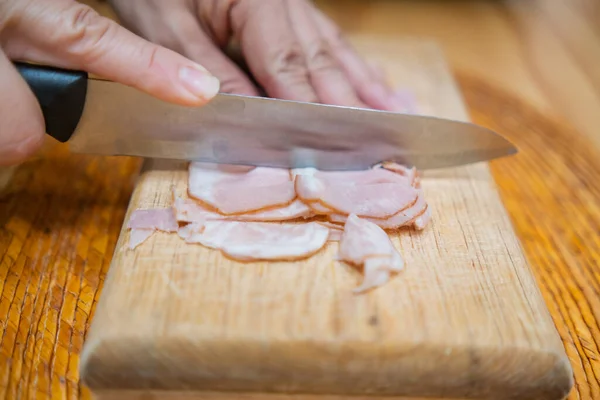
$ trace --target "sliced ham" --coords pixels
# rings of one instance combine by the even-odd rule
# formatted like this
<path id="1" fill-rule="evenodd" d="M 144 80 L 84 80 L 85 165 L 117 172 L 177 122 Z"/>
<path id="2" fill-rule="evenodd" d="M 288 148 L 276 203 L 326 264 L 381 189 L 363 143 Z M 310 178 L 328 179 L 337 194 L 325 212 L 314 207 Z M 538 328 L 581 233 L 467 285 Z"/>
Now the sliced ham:
<path id="1" fill-rule="evenodd" d="M 382 168 L 377 168 L 361 171 L 316 171 L 313 176 L 322 180 L 328 185 L 352 184 L 353 185 L 364 185 L 380 183 L 396 183 L 410 185 L 412 181 L 412 176 L 408 175 L 400 174 L 390 170 Z"/>
<path id="2" fill-rule="evenodd" d="M 198 243 L 209 248 L 218 249 L 231 258 L 242 261 L 279 260 L 291 261 L 308 257 L 319 251 L 326 244 L 329 234 L 329 229 L 315 222 L 299 224 L 287 223 L 275 223 L 228 221 L 208 221 L 200 228 L 190 228 L 179 235 L 189 243 Z"/>
<path id="3" fill-rule="evenodd" d="M 381 169 L 389 171 L 403 176 L 409 180 L 413 186 L 419 183 L 419 179 L 416 168 L 412 167 L 413 168 L 408 168 L 405 166 L 392 162 L 384 162 L 376 166 L 375 170 Z"/>
<path id="4" fill-rule="evenodd" d="M 364 279 L 360 286 L 354 289 L 357 294 L 384 284 L 388 281 L 392 272 L 398 272 L 403 269 L 404 263 L 400 255 L 384 230 L 375 224 L 352 214 L 347 218 L 342 236 L 340 241 L 338 259 L 353 265 L 364 267 Z"/>
<path id="5" fill-rule="evenodd" d="M 177 232 L 179 237 L 186 241 L 192 237 L 193 235 L 200 234 L 204 231 L 206 221 L 201 222 L 197 222 L 188 224 L 179 228 L 178 232 Z"/>
<path id="6" fill-rule="evenodd" d="M 328 184 L 323 180 L 315 176 L 299 175 L 296 178 L 296 191 L 300 199 L 307 203 L 317 202 L 326 207 L 335 210 L 337 214 L 355 214 L 362 217 L 379 218 L 387 218 L 411 206 L 417 200 L 417 190 L 411 185 L 395 183 L 375 183 L 362 185 L 348 184 Z"/>
<path id="7" fill-rule="evenodd" d="M 240 220 L 253 221 L 279 221 L 290 220 L 300 218 L 307 218 L 313 215 L 311 208 L 300 200 L 294 200 L 290 204 L 283 207 L 268 210 L 245 214 L 239 216 Z"/>
<path id="8" fill-rule="evenodd" d="M 278 208 L 244 214 L 230 215 L 224 215 L 210 210 L 193 200 L 189 199 L 176 198 L 174 204 L 175 213 L 177 221 L 182 222 L 199 222 L 211 220 L 226 220 L 249 221 L 280 221 L 291 220 L 301 218 L 308 218 L 314 214 L 307 205 L 299 200 L 296 200 L 289 204 Z"/>
<path id="9" fill-rule="evenodd" d="M 148 239 L 155 231 L 176 232 L 179 227 L 172 208 L 158 208 L 154 209 L 138 209 L 133 211 L 127 225 L 130 230 L 129 248 L 134 249 Z"/>
<path id="10" fill-rule="evenodd" d="M 307 206 L 311 209 L 314 214 L 320 215 L 324 215 L 335 214 L 335 210 L 332 209 L 324 205 L 323 205 L 317 201 L 312 201 L 310 202 L 306 202 Z"/>
<path id="11" fill-rule="evenodd" d="M 414 225 L 416 228 L 419 224 L 419 229 L 424 229 L 424 228 L 428 221 L 427 216 L 422 217 L 424 213 L 428 210 L 428 206 L 425 200 L 421 190 L 419 190 L 419 194 L 415 203 L 408 208 L 403 210 L 396 214 L 388 218 L 383 219 L 373 218 L 363 218 L 386 230 L 397 229 L 405 226 Z M 344 223 L 347 218 L 345 215 L 337 214 L 332 214 L 327 217 L 333 222 Z"/>
<path id="12" fill-rule="evenodd" d="M 431 217 L 431 211 L 426 201 L 416 169 L 389 162 L 385 162 L 365 171 L 330 172 L 307 168 L 289 170 L 285 169 L 191 163 L 189 168 L 188 199 L 174 195 L 172 207 L 168 208 L 134 211 L 128 223 L 130 229 L 129 248 L 136 248 L 156 231 L 175 232 L 187 243 L 200 245 L 220 251 L 229 258 L 241 261 L 292 261 L 309 257 L 322 249 L 327 242 L 339 242 L 338 259 L 363 268 L 364 280 L 354 291 L 360 293 L 387 283 L 392 273 L 402 270 L 404 263 L 385 231 L 410 225 L 418 230 L 424 229 Z"/>
<path id="13" fill-rule="evenodd" d="M 418 217 L 414 220 L 413 225 L 417 230 L 422 230 L 425 228 L 429 221 L 431 217 L 431 210 L 428 204 L 424 212 Z"/>
<path id="14" fill-rule="evenodd" d="M 296 197 L 293 183 L 288 170 L 284 169 L 258 167 L 254 168 L 244 168 L 237 166 L 223 166 L 196 162 L 189 165 L 189 183 L 188 192 L 190 196 L 203 202 L 212 207 L 221 214 L 239 214 L 280 207 L 291 203 Z"/>
<path id="15" fill-rule="evenodd" d="M 380 220 L 370 219 L 370 221 L 385 229 L 395 229 L 412 224 L 414 220 L 424 213 L 427 208 L 427 204 L 423 196 L 419 194 L 416 202 L 410 207 L 385 220 Z"/>
<path id="16" fill-rule="evenodd" d="M 178 228 L 177 220 L 175 219 L 175 215 L 172 208 L 138 209 L 133 211 L 128 222 L 128 228 L 133 229 L 142 229 L 159 230 L 167 232 L 175 232 Z"/>
<path id="17" fill-rule="evenodd" d="M 320 224 L 323 226 L 327 227 L 329 230 L 329 234 L 328 241 L 338 241 L 340 240 L 343 233 L 343 225 L 333 223 L 326 221 L 318 221 L 316 222 Z"/>

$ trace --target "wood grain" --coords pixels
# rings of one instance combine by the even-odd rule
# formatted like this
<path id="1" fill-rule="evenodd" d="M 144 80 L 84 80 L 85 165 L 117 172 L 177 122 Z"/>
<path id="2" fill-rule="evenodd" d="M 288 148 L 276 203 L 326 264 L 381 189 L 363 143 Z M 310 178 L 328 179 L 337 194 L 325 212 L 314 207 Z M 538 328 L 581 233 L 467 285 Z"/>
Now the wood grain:
<path id="1" fill-rule="evenodd" d="M 406 231 L 393 236 L 406 261 L 408 269 L 383 288 L 359 297 L 350 292 L 362 277 L 353 268 L 334 262 L 337 243 L 304 262 L 243 264 L 228 260 L 217 251 L 186 244 L 176 235 L 158 233 L 133 251 L 128 250 L 129 231 L 123 229 L 82 357 L 82 379 L 96 391 L 126 389 L 313 393 L 317 394 L 528 398 L 562 398 L 571 387 L 571 371 L 559 338 L 520 249 L 486 164 L 424 173 L 423 188 L 433 212 L 432 225 L 421 233 Z M 362 51 L 381 62 L 398 85 L 414 90 L 424 113 L 467 120 L 461 97 L 436 45 L 424 41 L 388 43 L 362 36 L 354 41 Z M 129 209 L 169 206 L 172 198 L 171 186 L 186 191 L 186 164 L 148 160 L 133 194 Z"/>
<path id="2" fill-rule="evenodd" d="M 0 399 L 75 398 L 79 393 L 79 356 L 83 342 L 111 257 L 133 185 L 133 178 L 139 170 L 139 160 L 69 156 L 65 149 L 59 147 L 43 157 L 19 166 L 0 202 Z"/>

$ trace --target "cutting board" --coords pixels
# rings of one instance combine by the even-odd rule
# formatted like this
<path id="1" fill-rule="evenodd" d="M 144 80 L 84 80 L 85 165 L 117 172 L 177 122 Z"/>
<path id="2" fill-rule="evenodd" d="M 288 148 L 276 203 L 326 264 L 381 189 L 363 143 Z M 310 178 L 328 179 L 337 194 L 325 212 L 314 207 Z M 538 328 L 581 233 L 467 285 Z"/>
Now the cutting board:
<path id="1" fill-rule="evenodd" d="M 356 269 L 334 261 L 337 242 L 306 261 L 244 264 L 232 261 L 213 250 L 183 243 L 176 235 L 157 233 L 135 250 L 126 249 L 130 233 L 123 227 L 83 351 L 81 362 L 81 378 L 94 393 L 109 399 L 149 398 L 340 399 L 353 394 L 362 399 L 420 397 L 522 399 L 561 399 L 573 385 L 570 363 L 512 227 L 486 163 L 472 165 L 424 173 L 422 186 L 433 213 L 430 225 L 421 233 L 405 230 L 392 238 L 406 261 L 406 269 L 381 288 L 360 296 L 351 292 L 363 278 Z M 389 42 L 365 36 L 352 38 L 358 49 L 368 57 L 381 63 L 397 86 L 414 91 L 420 113 L 463 120 L 469 120 L 461 96 L 437 45 L 425 41 Z M 186 167 L 183 163 L 147 160 L 132 197 L 127 215 L 137 208 L 169 206 L 173 184 L 180 193 L 186 189 Z"/>

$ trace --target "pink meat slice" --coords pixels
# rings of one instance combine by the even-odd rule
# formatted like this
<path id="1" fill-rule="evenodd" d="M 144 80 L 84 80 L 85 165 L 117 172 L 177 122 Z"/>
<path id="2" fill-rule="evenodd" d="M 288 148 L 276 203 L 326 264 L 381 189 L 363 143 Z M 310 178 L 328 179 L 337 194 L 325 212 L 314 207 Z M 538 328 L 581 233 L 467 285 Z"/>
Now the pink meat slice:
<path id="1" fill-rule="evenodd" d="M 392 169 L 387 169 L 383 168 L 384 163 L 370 169 L 357 171 L 320 171 L 313 168 L 301 168 L 291 170 L 292 180 L 300 175 L 305 176 L 313 176 L 329 184 L 333 184 L 337 185 L 344 184 L 360 185 L 376 183 L 392 183 L 411 184 L 411 174 L 399 173 Z M 403 168 L 397 164 L 392 164 L 391 168 Z M 401 171 L 410 171 L 404 167 Z"/>
<path id="2" fill-rule="evenodd" d="M 238 214 L 245 213 L 283 206 L 291 203 L 295 198 L 294 185 L 288 169 L 268 168 L 257 167 L 252 169 L 245 167 L 216 165 L 196 162 L 190 164 L 188 190 L 189 195 L 209 205 L 223 214 Z"/>
<path id="3" fill-rule="evenodd" d="M 318 215 L 326 215 L 335 213 L 335 210 L 332 209 L 323 205 L 317 201 L 312 201 L 306 203 L 308 206 L 312 211 L 314 213 Z"/>
<path id="4" fill-rule="evenodd" d="M 179 228 L 172 208 L 156 208 L 154 209 L 138 209 L 133 211 L 128 222 L 128 228 L 133 229 L 145 229 L 158 230 L 168 232 L 174 232 Z"/>
<path id="5" fill-rule="evenodd" d="M 410 181 L 414 185 L 418 180 L 417 171 L 415 167 L 409 168 L 400 164 L 392 162 L 384 162 L 378 165 L 377 165 L 375 169 L 384 170 L 398 174 L 404 177 Z"/>
<path id="6" fill-rule="evenodd" d="M 415 203 L 411 206 L 388 218 L 384 219 L 362 217 L 365 219 L 375 224 L 384 229 L 396 229 L 404 226 L 413 225 L 418 229 L 423 229 L 429 220 L 430 219 L 423 215 L 428 211 L 428 206 L 420 189 L 419 194 Z M 347 216 L 340 214 L 333 214 L 327 217 L 333 222 L 342 223 L 346 222 Z"/>
<path id="7" fill-rule="evenodd" d="M 245 214 L 239 216 L 239 220 L 252 221 L 279 221 L 290 220 L 300 218 L 307 218 L 313 215 L 311 208 L 301 201 L 299 200 L 294 200 L 290 204 L 283 207 Z"/>
<path id="8" fill-rule="evenodd" d="M 304 175 L 297 175 L 296 180 L 296 191 L 299 198 L 306 202 L 319 202 L 323 205 L 334 210 L 339 214 L 355 214 L 362 217 L 381 218 L 387 218 L 411 206 L 417 200 L 417 190 L 410 185 L 395 183 L 377 183 L 361 185 L 328 183 L 314 176 Z"/>
<path id="9" fill-rule="evenodd" d="M 133 211 L 128 222 L 127 227 L 131 230 L 129 240 L 129 248 L 134 249 L 148 239 L 155 231 L 176 232 L 179 227 L 172 208 L 157 208 L 153 209 L 138 209 Z"/>
<path id="10" fill-rule="evenodd" d="M 200 222 L 196 222 L 185 225 L 179 228 L 177 232 L 179 237 L 187 241 L 193 235 L 202 233 L 204 229 L 205 225 L 205 221 Z"/>
<path id="11" fill-rule="evenodd" d="M 431 217 L 431 210 L 428 205 L 427 207 L 423 213 L 418 217 L 414 220 L 413 225 L 417 230 L 422 230 L 425 228 L 429 221 Z"/>
<path id="12" fill-rule="evenodd" d="M 190 199 L 176 198 L 174 204 L 175 213 L 177 221 L 184 222 L 201 222 L 209 220 L 227 220 L 250 221 L 280 221 L 291 220 L 301 218 L 307 218 L 313 215 L 311 209 L 305 204 L 299 200 L 295 200 L 291 203 L 282 207 L 261 211 L 243 214 L 231 215 L 223 215 L 210 210 L 204 207 L 196 201 Z"/>
<path id="13" fill-rule="evenodd" d="M 362 283 L 353 290 L 356 294 L 384 284 L 389 281 L 391 273 L 401 271 L 404 267 L 404 261 L 383 229 L 371 222 L 352 214 L 347 219 L 339 246 L 338 259 L 354 265 L 364 267 L 364 278 Z"/>
<path id="14" fill-rule="evenodd" d="M 331 223 L 332 222 L 322 221 L 318 221 L 316 222 L 320 224 L 323 226 L 327 227 L 329 230 L 329 234 L 328 241 L 340 241 L 343 233 L 343 225 Z"/>
<path id="15" fill-rule="evenodd" d="M 313 176 L 324 181 L 328 184 L 340 185 L 341 184 L 364 185 L 379 183 L 396 183 L 410 185 L 411 181 L 410 176 L 405 176 L 383 168 L 376 168 L 367 170 L 357 171 L 316 171 Z"/>
<path id="16" fill-rule="evenodd" d="M 218 249 L 231 258 L 242 261 L 281 260 L 291 261 L 308 257 L 319 251 L 326 244 L 329 234 L 329 229 L 315 222 L 299 224 L 289 223 L 245 222 L 237 221 L 206 221 L 200 228 L 199 224 L 192 228 L 183 227 L 179 234 L 187 243 L 197 243 L 209 248 Z"/>

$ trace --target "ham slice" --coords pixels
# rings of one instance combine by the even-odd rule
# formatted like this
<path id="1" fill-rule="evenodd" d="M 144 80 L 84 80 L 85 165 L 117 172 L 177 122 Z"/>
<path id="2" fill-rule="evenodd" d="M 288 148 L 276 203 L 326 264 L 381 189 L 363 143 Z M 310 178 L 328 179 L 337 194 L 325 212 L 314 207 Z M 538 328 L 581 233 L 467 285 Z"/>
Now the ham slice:
<path id="1" fill-rule="evenodd" d="M 425 228 L 429 221 L 431 217 L 431 210 L 428 204 L 424 212 L 418 217 L 414 220 L 413 225 L 417 230 L 422 230 Z"/>
<path id="2" fill-rule="evenodd" d="M 379 218 L 370 218 L 362 217 L 365 219 L 377 225 L 382 228 L 390 230 L 400 228 L 404 226 L 414 225 L 416 227 L 416 221 L 428 210 L 428 206 L 420 189 L 417 199 L 413 205 L 388 218 L 383 219 Z M 333 214 L 327 217 L 333 222 L 344 223 L 347 218 L 345 215 L 337 214 Z M 418 223 L 421 228 L 417 228 L 423 230 L 429 218 L 425 217 L 421 218 Z"/>
<path id="3" fill-rule="evenodd" d="M 175 219 L 175 215 L 172 208 L 156 208 L 154 209 L 138 209 L 133 211 L 128 223 L 128 228 L 133 229 L 142 229 L 159 230 L 167 232 L 175 232 L 178 228 L 177 220 Z"/>
<path id="4" fill-rule="evenodd" d="M 410 185 L 412 181 L 412 177 L 410 174 L 406 175 L 397 173 L 391 170 L 380 168 L 361 171 L 316 171 L 313 176 L 322 180 L 328 185 L 352 184 L 353 185 L 366 185 L 380 183 L 396 183 L 406 185 Z"/>
<path id="5" fill-rule="evenodd" d="M 200 245 L 220 251 L 227 257 L 240 261 L 293 261 L 309 257 L 324 248 L 327 242 L 339 242 L 338 259 L 363 268 L 364 280 L 354 291 L 360 293 L 385 284 L 392 274 L 403 269 L 404 262 L 385 231 L 407 226 L 420 230 L 425 228 L 431 217 L 431 211 L 426 201 L 416 169 L 389 162 L 384 162 L 368 170 L 336 172 L 315 170 L 311 168 L 285 169 L 191 163 L 189 167 L 188 198 L 174 196 L 172 206 L 167 208 L 134 211 L 128 223 L 130 230 L 129 247 L 133 249 L 145 241 L 156 231 L 175 232 L 187 243 Z"/>
<path id="6" fill-rule="evenodd" d="M 279 260 L 291 261 L 308 257 L 319 251 L 326 244 L 329 234 L 329 229 L 315 222 L 301 224 L 228 221 L 207 221 L 201 226 L 197 223 L 179 234 L 187 243 L 198 243 L 209 248 L 218 249 L 231 258 L 241 261 Z"/>
<path id="7" fill-rule="evenodd" d="M 223 166 L 196 162 L 189 165 L 189 183 L 188 192 L 190 196 L 207 204 L 222 214 L 239 214 L 279 207 L 290 204 L 296 197 L 293 183 L 288 170 L 284 169 L 258 167 L 254 168 L 245 168 L 237 166 Z"/>
<path id="8" fill-rule="evenodd" d="M 335 210 L 337 214 L 355 214 L 362 217 L 381 218 L 390 217 L 411 206 L 417 199 L 417 190 L 409 184 L 389 183 L 374 183 L 359 185 L 351 183 L 345 184 L 330 183 L 315 176 L 299 175 L 296 178 L 296 191 L 300 199 L 308 203 L 317 202 L 326 207 Z"/>
<path id="9" fill-rule="evenodd" d="M 333 223 L 325 221 L 316 221 L 323 226 L 327 227 L 329 230 L 329 234 L 328 241 L 338 241 L 341 239 L 343 232 L 343 225 Z"/>
<path id="10" fill-rule="evenodd" d="M 129 249 L 134 249 L 148 239 L 155 231 L 176 232 L 179 227 L 172 208 L 158 208 L 154 209 L 140 209 L 134 210 L 128 222 L 128 226 L 131 230 L 129 244 Z"/>
<path id="11" fill-rule="evenodd" d="M 244 214 L 230 215 L 224 215 L 210 210 L 204 207 L 196 201 L 189 199 L 176 198 L 174 204 L 175 213 L 177 221 L 190 223 L 195 222 L 201 222 L 211 220 L 226 220 L 249 221 L 261 221 L 265 222 L 291 220 L 299 218 L 307 218 L 313 215 L 309 206 L 299 200 L 294 201 L 288 205 L 282 207 L 261 211 Z"/>
<path id="12" fill-rule="evenodd" d="M 383 169 L 403 176 L 409 181 L 410 181 L 413 186 L 418 187 L 419 179 L 416 168 L 408 168 L 405 166 L 392 162 L 384 162 L 378 165 L 373 169 L 377 170 Z"/>
<path id="13" fill-rule="evenodd" d="M 399 272 L 404 268 L 404 262 L 400 255 L 383 229 L 371 222 L 352 214 L 347 218 L 342 236 L 340 241 L 338 259 L 353 265 L 364 267 L 364 279 L 360 286 L 354 289 L 354 292 L 359 293 L 384 284 L 388 281 L 392 272 Z"/>

